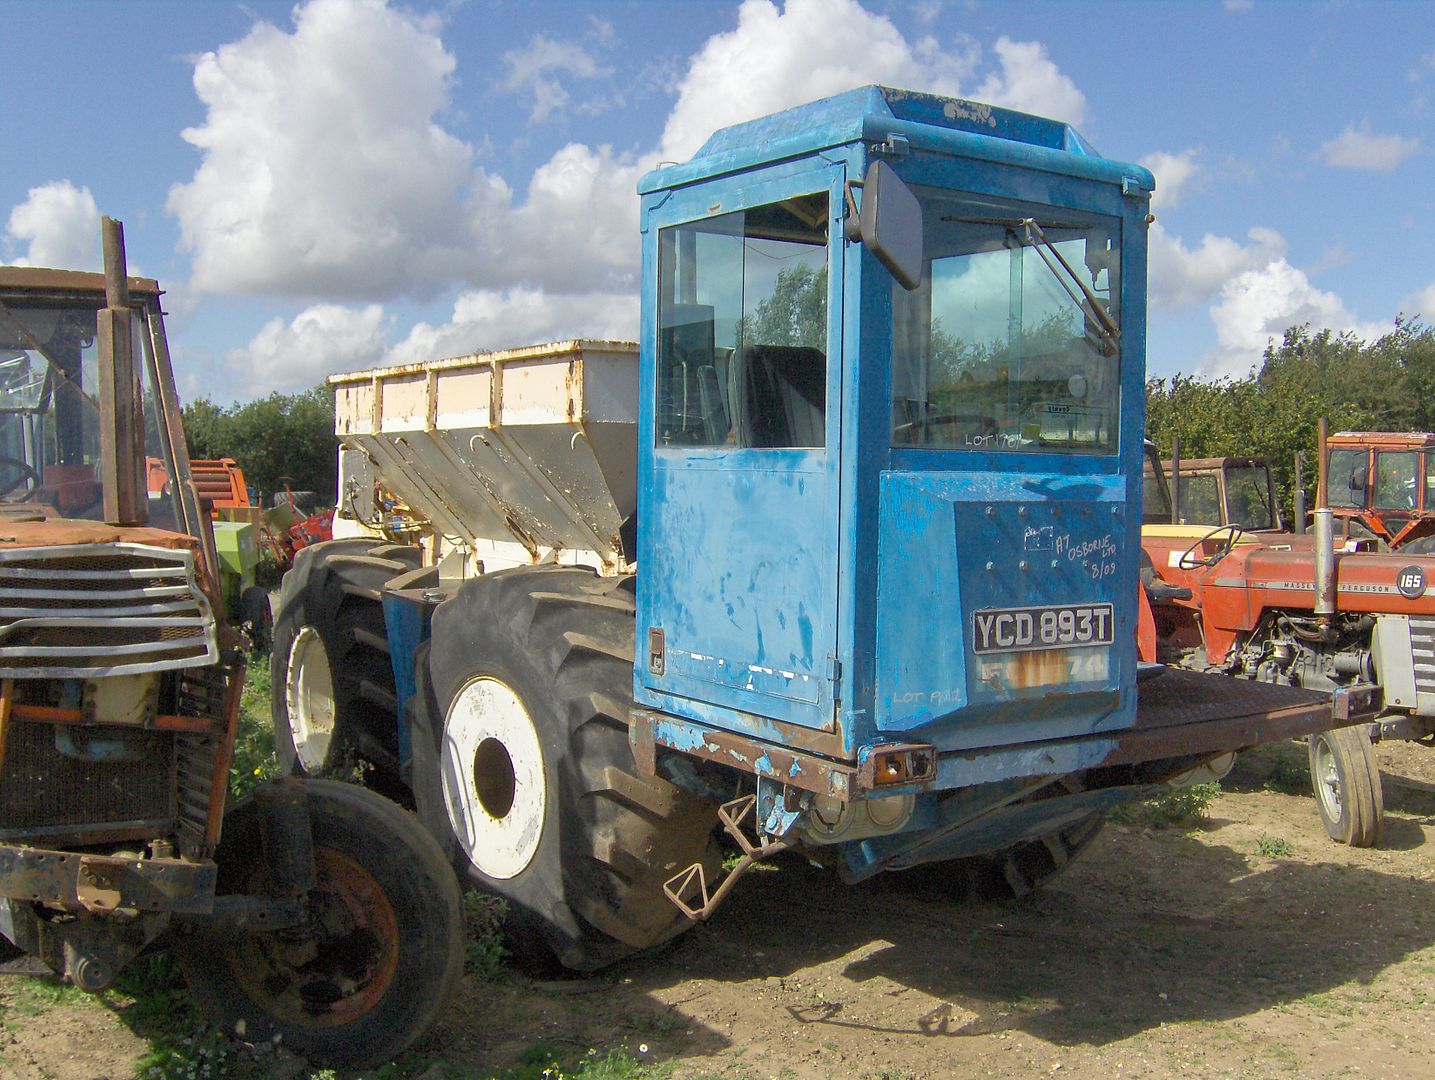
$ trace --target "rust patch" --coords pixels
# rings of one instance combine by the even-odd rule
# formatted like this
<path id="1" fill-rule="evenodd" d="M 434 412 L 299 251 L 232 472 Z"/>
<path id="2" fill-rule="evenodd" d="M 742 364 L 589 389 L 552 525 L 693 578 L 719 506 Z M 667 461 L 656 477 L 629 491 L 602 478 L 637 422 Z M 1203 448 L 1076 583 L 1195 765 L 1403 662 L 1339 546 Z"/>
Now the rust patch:
<path id="1" fill-rule="evenodd" d="M 1016 653 L 1009 662 L 1007 671 L 1013 687 L 1023 688 L 1052 685 L 1067 682 L 1068 670 L 1064 650 L 1038 650 Z"/>
<path id="2" fill-rule="evenodd" d="M 143 526 L 127 527 L 112 526 L 102 522 L 57 518 L 42 521 L 0 521 L 0 547 L 11 549 L 21 548 L 75 546 L 89 544 L 133 543 L 174 550 L 197 550 L 198 544 L 194 538 L 186 535 Z"/>

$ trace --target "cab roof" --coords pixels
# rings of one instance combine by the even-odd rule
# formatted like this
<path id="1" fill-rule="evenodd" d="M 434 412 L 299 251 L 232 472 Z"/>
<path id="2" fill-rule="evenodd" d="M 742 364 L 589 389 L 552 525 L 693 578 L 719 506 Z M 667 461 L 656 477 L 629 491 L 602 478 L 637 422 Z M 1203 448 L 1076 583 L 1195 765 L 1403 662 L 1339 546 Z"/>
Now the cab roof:
<path id="1" fill-rule="evenodd" d="M 905 138 L 914 146 L 979 158 L 1010 160 L 1059 173 L 1115 182 L 1130 182 L 1147 193 L 1155 189 L 1152 174 L 1142 167 L 1104 159 L 1070 124 L 978 102 L 874 85 L 869 85 L 760 118 L 726 127 L 711 135 L 688 163 L 671 165 L 646 174 L 637 189 L 644 194 L 857 141 L 880 144 L 893 135 Z"/>

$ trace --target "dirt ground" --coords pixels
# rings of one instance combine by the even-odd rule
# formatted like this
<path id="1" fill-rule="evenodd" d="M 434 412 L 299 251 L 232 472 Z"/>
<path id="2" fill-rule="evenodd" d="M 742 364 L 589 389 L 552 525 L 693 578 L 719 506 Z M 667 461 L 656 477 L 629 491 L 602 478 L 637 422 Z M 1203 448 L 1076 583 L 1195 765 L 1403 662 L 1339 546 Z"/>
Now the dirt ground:
<path id="1" fill-rule="evenodd" d="M 669 1065 L 675 1077 L 898 1077 L 1167 1076 L 1428 1077 L 1435 1074 L 1435 1048 L 1426 1026 L 1435 980 L 1435 750 L 1396 742 L 1379 747 L 1388 813 L 1379 849 L 1351 850 L 1327 840 L 1310 797 L 1266 791 L 1267 779 L 1304 767 L 1304 748 L 1288 743 L 1243 756 L 1202 828 L 1190 831 L 1110 824 L 1078 863 L 1026 902 L 972 906 L 907 892 L 886 882 L 846 889 L 820 871 L 793 863 L 753 873 L 715 918 L 662 951 L 577 983 L 539 984 L 517 976 L 498 984 L 467 982 L 455 1007 L 417 1047 L 418 1071 L 476 1077 L 511 1066 L 540 1043 L 569 1059 L 625 1047 L 638 1061 Z M 28 1017 L 1 979 L 0 1075 L 81 1080 L 129 1077 L 145 1044 L 102 1004 L 68 1001 Z"/>

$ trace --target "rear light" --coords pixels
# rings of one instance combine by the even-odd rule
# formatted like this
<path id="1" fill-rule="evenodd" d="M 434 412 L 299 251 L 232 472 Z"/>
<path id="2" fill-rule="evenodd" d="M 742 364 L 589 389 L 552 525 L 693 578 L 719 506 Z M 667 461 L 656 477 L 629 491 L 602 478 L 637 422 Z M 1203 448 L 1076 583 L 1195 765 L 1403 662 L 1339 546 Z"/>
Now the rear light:
<path id="1" fill-rule="evenodd" d="M 936 778 L 937 752 L 935 746 L 924 744 L 902 744 L 872 747 L 859 768 L 859 784 L 870 789 L 928 783 Z"/>

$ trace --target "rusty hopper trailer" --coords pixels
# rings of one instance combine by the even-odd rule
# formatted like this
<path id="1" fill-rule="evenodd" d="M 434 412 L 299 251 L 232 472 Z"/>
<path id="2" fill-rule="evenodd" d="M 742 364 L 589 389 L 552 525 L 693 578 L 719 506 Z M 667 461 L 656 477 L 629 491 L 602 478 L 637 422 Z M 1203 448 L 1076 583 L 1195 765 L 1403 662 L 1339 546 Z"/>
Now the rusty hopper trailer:
<path id="1" fill-rule="evenodd" d="M 1155 667 L 1139 684 L 1136 653 L 1148 173 L 1101 158 L 1068 126 L 971 102 L 869 87 L 716 133 L 693 160 L 644 178 L 641 345 L 572 341 L 334 377 L 344 447 L 340 526 L 377 528 L 398 501 L 425 538 L 421 552 L 356 536 L 303 551 L 286 581 L 275 628 L 274 705 L 279 752 L 297 772 L 316 773 L 360 759 L 375 784 L 407 789 L 469 883 L 506 897 L 517 954 L 588 970 L 667 938 L 711 912 L 754 859 L 794 848 L 850 881 L 933 863 L 957 891 L 1025 894 L 1086 847 L 1115 803 L 1213 773 L 1237 748 L 1339 725 L 1328 696 Z M 723 879 L 712 832 L 721 825 L 746 854 Z"/>

